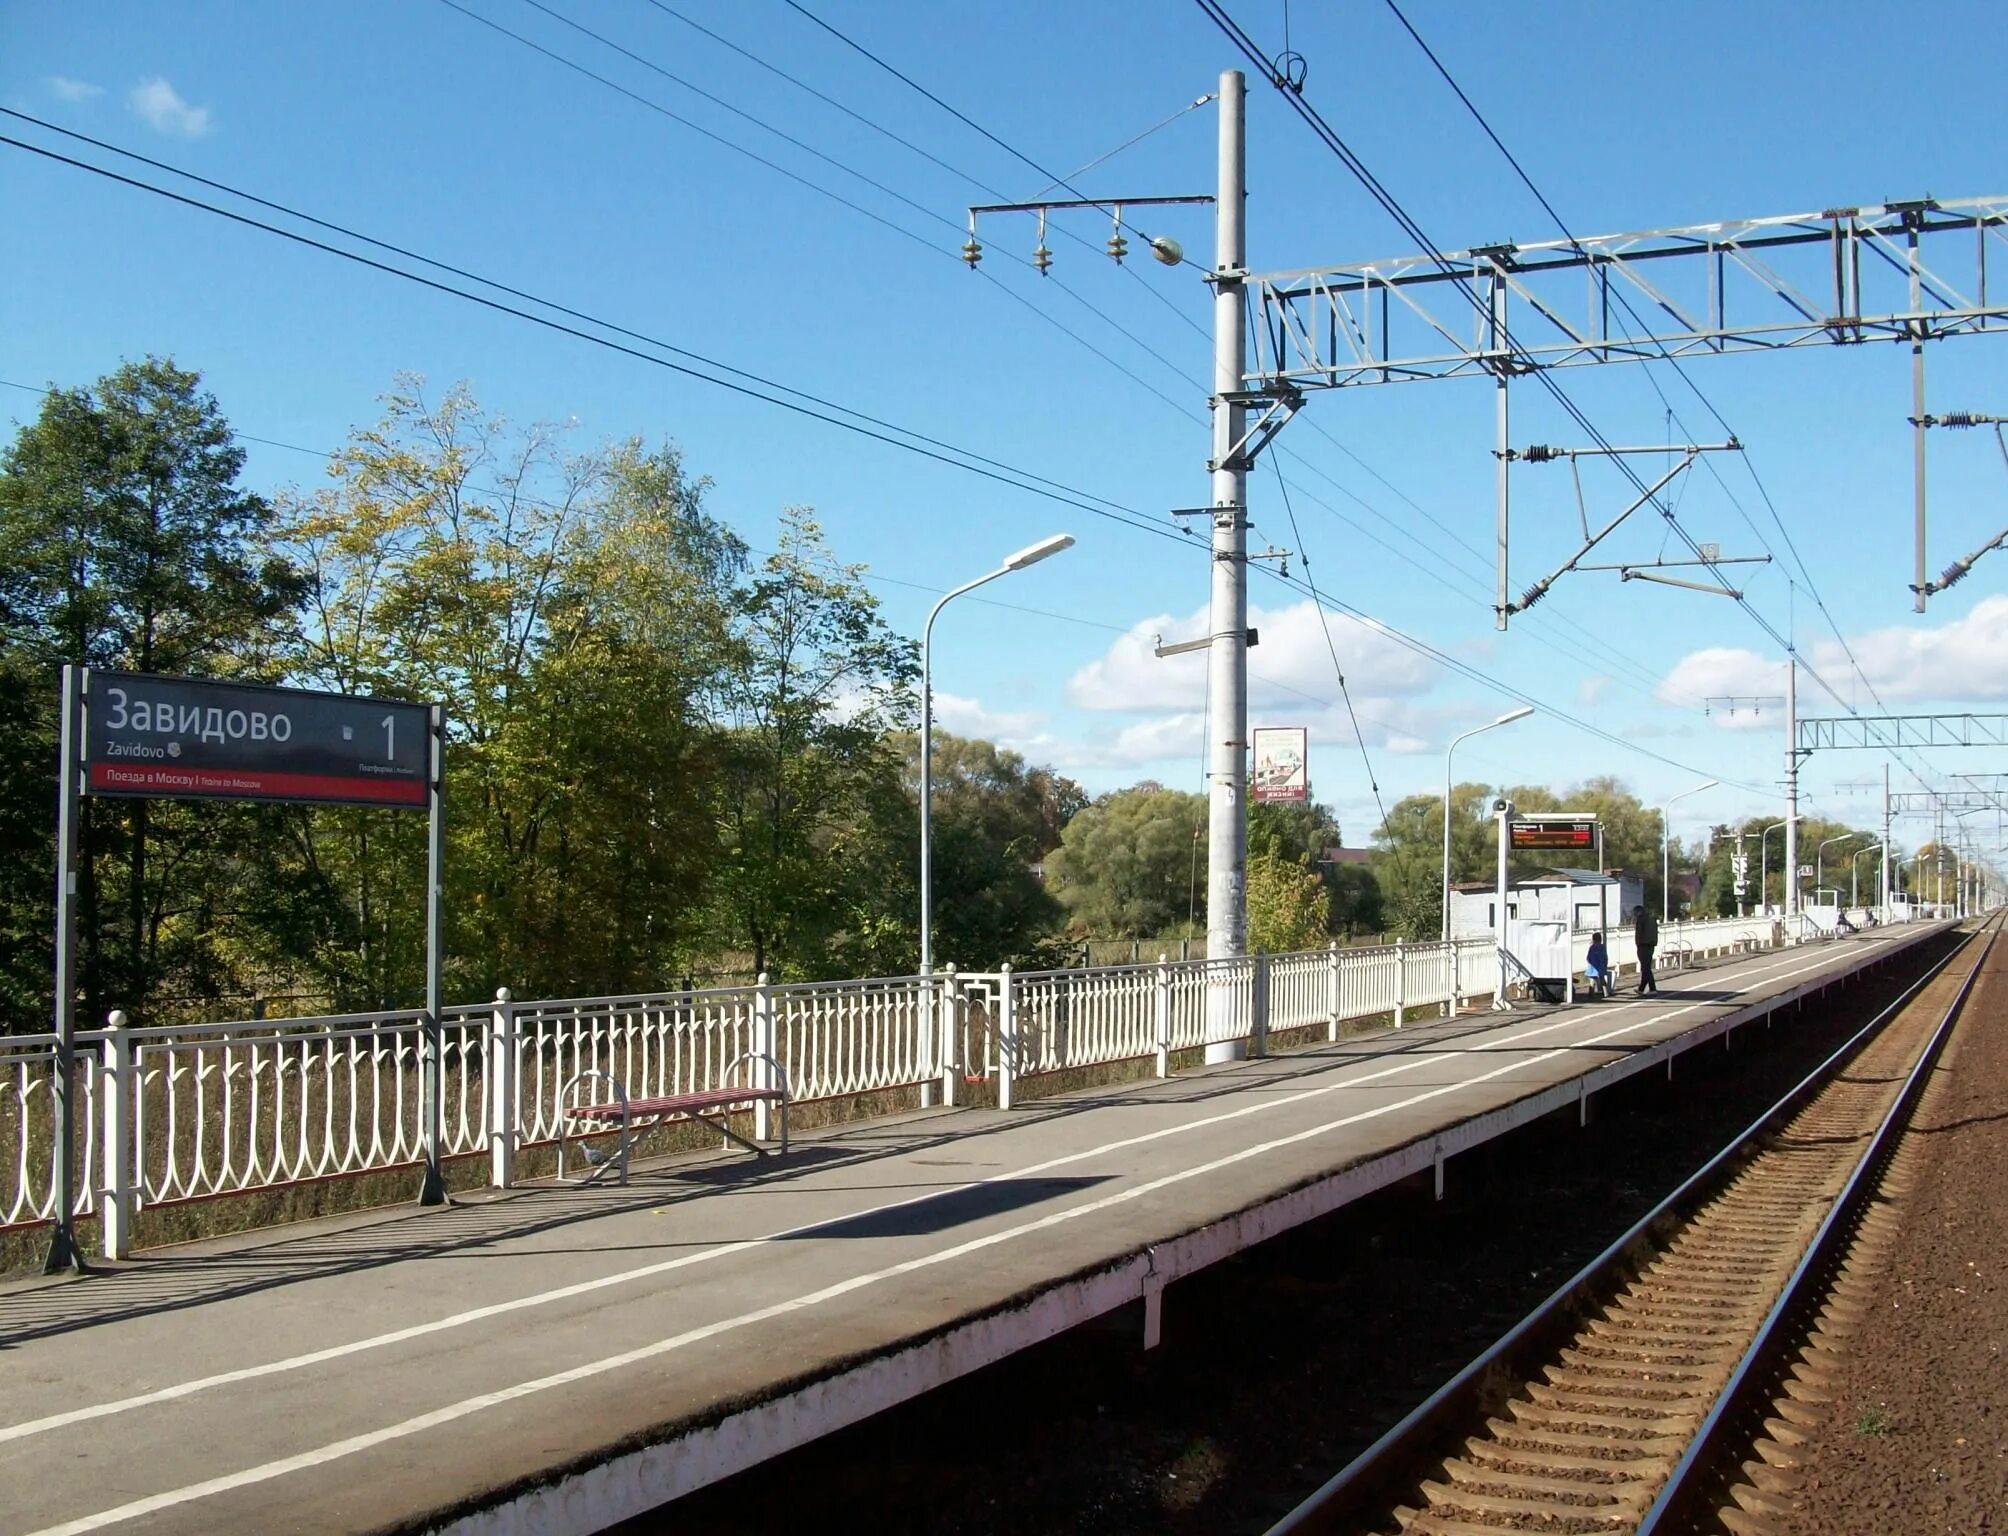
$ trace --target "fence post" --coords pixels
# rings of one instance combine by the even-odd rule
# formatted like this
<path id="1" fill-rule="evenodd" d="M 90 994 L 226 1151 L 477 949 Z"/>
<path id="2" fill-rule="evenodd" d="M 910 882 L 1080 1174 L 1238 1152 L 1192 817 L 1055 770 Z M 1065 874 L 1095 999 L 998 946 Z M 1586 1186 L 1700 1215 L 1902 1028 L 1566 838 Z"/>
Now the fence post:
<path id="1" fill-rule="evenodd" d="M 760 972 L 756 980 L 752 1046 L 754 1054 L 752 1084 L 763 1089 L 774 1087 L 773 1059 L 776 1055 L 776 1017 L 768 973 Z M 769 1139 L 771 1134 L 772 1102 L 764 1098 L 754 1101 L 754 1139 L 762 1141 Z"/>
<path id="2" fill-rule="evenodd" d="M 1017 1037 L 1014 980 L 1010 965 L 1006 963 L 1000 969 L 996 1016 L 992 1022 L 992 1031 L 996 1044 L 998 1067 L 998 1108 L 1007 1110 L 1011 1108 Z"/>
<path id="3" fill-rule="evenodd" d="M 487 1046 L 489 1122 L 490 1183 L 497 1188 L 512 1188 L 516 1153 L 520 1138 L 516 1099 L 518 1050 L 516 1016 L 510 987 L 497 988 Z"/>
<path id="4" fill-rule="evenodd" d="M 1254 967 L 1251 986 L 1251 1054 L 1258 1057 L 1266 1054 L 1269 1012 L 1270 956 L 1258 949 L 1254 957 Z"/>
<path id="5" fill-rule="evenodd" d="M 1394 1028 L 1401 1029 L 1405 1021 L 1406 977 L 1404 942 L 1402 938 L 1397 937 L 1394 947 L 1395 983 L 1394 988 Z"/>
<path id="6" fill-rule="evenodd" d="M 947 1107 L 953 1107 L 956 1100 L 956 1080 L 961 1070 L 959 1047 L 961 1035 L 960 1024 L 963 1008 L 962 983 L 955 967 L 951 965 L 944 970 L 935 1006 L 935 1015 L 940 1102 Z"/>
<path id="7" fill-rule="evenodd" d="M 943 972 L 924 975 L 919 980 L 916 1075 L 920 1108 L 933 1108 L 937 1101 L 941 1071 L 940 1032 L 938 1027 L 940 998 L 942 994 L 940 977 L 953 968 L 945 966 Z"/>
<path id="8" fill-rule="evenodd" d="M 1167 954 L 1161 953 L 1158 959 L 1154 980 L 1154 1016 L 1157 1076 L 1167 1078 L 1170 1072 L 1170 1049 L 1172 1014 L 1172 993 L 1170 965 Z"/>
<path id="9" fill-rule="evenodd" d="M 102 1199 L 102 1234 L 104 1258 L 122 1261 L 130 1256 L 135 1205 L 134 1115 L 138 1085 L 135 1067 L 136 1054 L 128 1028 L 128 1015 L 117 1009 L 108 1016 L 109 1033 L 103 1045 L 100 1085 L 103 1109 L 102 1154 L 105 1183 Z"/>
<path id="10" fill-rule="evenodd" d="M 1328 1041 L 1335 1041 L 1339 1038 L 1341 1006 L 1341 975 L 1339 949 L 1338 943 L 1334 940 L 1328 943 L 1327 986 Z"/>

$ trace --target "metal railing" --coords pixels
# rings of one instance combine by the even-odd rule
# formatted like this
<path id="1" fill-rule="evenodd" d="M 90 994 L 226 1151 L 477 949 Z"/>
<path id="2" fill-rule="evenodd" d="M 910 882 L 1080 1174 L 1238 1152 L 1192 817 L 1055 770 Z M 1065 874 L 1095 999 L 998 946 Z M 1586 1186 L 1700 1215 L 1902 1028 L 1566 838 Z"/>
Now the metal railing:
<path id="1" fill-rule="evenodd" d="M 114 1026 L 78 1033 L 72 1139 L 79 1174 L 75 1215 L 101 1215 L 108 1254 L 126 1252 L 137 1210 L 461 1158 L 488 1157 L 492 1183 L 511 1184 L 519 1151 L 556 1142 L 565 1112 L 562 1086 L 582 1072 L 609 1073 L 639 1098 L 721 1087 L 728 1065 L 748 1055 L 778 1064 L 797 1102 L 918 1089 L 922 1103 L 955 1104 L 961 1084 L 991 1082 L 1004 1108 L 1026 1077 L 1150 1058 L 1168 1076 L 1175 1054 L 1239 1040 L 1260 1051 L 1276 1031 L 1337 1037 L 1347 1024 L 1382 1016 L 1399 1028 L 1415 1010 L 1454 1006 L 1498 985 L 1498 960 L 1490 937 L 1423 943 L 1057 970 L 912 976 L 810 984 L 729 986 L 601 998 L 518 1001 L 504 988 L 493 1002 L 441 1010 L 437 1146 L 428 1143 L 426 1017 L 422 1009 L 183 1026 Z M 0 1230 L 53 1219 L 54 1035 L 0 1037 Z M 1669 929 L 1697 953 L 1733 947 L 1773 928 L 1767 919 Z M 1611 935 L 1612 961 L 1629 963 L 1629 932 Z M 754 1134 L 765 1136 L 768 1105 L 754 1109 Z"/>

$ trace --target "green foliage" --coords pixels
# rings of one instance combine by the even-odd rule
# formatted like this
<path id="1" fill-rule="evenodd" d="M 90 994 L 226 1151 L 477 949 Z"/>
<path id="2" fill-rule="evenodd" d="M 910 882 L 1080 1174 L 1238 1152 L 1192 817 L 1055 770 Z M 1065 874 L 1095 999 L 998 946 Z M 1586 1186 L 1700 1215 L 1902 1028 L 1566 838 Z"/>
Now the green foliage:
<path id="1" fill-rule="evenodd" d="M 722 841 L 713 881 L 710 931 L 715 942 L 749 951 L 755 968 L 791 978 L 892 967 L 915 947 L 910 918 L 889 915 L 880 898 L 901 887 L 907 863 L 891 830 L 904 819 L 907 802 L 887 733 L 910 723 L 914 712 L 915 646 L 887 629 L 857 567 L 835 563 L 809 510 L 791 507 L 784 515 L 778 548 L 731 599 L 734 663 L 722 680 L 727 723 L 716 812 Z"/>
<path id="2" fill-rule="evenodd" d="M 125 364 L 89 388 L 54 391 L 0 459 L 0 647 L 12 699 L 8 750 L 0 764 L 0 839 L 53 839 L 56 728 L 61 664 L 269 680 L 277 676 L 281 624 L 300 588 L 286 561 L 259 548 L 272 513 L 265 502 L 236 484 L 244 459 L 217 404 L 195 375 L 163 359 Z M 226 872 L 203 856 L 231 820 L 227 807 L 94 799 L 86 802 L 79 826 L 79 980 L 85 1018 L 100 1017 L 112 1000 L 142 996 L 164 985 L 198 994 L 212 993 L 222 962 L 216 926 L 243 894 L 242 870 Z M 54 866 L 45 853 L 7 876 L 5 930 L 22 934 L 3 970 L 9 1018 L 48 1017 L 49 987 L 41 968 L 53 922 L 53 881 L 32 878 Z"/>
<path id="3" fill-rule="evenodd" d="M 1147 783 L 1099 797 L 1067 822 L 1060 847 L 1046 861 L 1048 881 L 1077 931 L 1099 937 L 1143 938 L 1157 936 L 1204 914 L 1204 846 L 1208 807 L 1203 797 Z"/>
<path id="4" fill-rule="evenodd" d="M 1378 856 L 1374 867 L 1386 896 L 1386 923 L 1397 931 L 1424 938 L 1440 932 L 1443 820 L 1441 795 L 1415 795 L 1396 803 L 1376 838 Z M 1660 887 L 1659 810 L 1642 804 L 1618 779 L 1601 775 L 1560 793 L 1542 786 L 1520 785 L 1502 791 L 1520 813 L 1583 812 L 1597 817 L 1603 830 L 1603 869 L 1635 871 L 1645 877 L 1648 905 L 1657 908 Z M 1456 784 L 1451 794 L 1450 879 L 1454 883 L 1495 879 L 1497 854 L 1497 824 L 1491 807 L 1500 792 L 1479 783 Z M 1509 873 L 1516 878 L 1556 867 L 1552 856 L 1517 854 L 1509 862 Z M 1595 867 L 1594 853 L 1568 867 Z"/>
<path id="5" fill-rule="evenodd" d="M 1300 860 L 1277 850 L 1272 844 L 1251 853 L 1247 865 L 1248 944 L 1251 949 L 1279 953 L 1308 949 L 1326 943 L 1330 932 L 1331 894 L 1322 880 Z"/>
<path id="6" fill-rule="evenodd" d="M 1386 908 L 1384 894 L 1374 869 L 1365 865 L 1330 865 L 1326 879 L 1330 900 L 1330 925 L 1333 932 L 1352 934 L 1383 931 L 1386 921 Z"/>
<path id="7" fill-rule="evenodd" d="M 1077 784 L 988 741 L 958 737 L 938 730 L 934 732 L 932 876 L 936 958 L 964 969 L 991 969 L 1007 961 L 1022 968 L 1058 963 L 1053 941 L 1065 918 L 1059 903 L 1042 882 L 1035 866 L 1060 843 L 1062 827 L 1087 800 Z M 916 838 L 919 784 L 919 739 L 916 732 L 894 738 L 909 793 L 914 796 Z"/>
<path id="8" fill-rule="evenodd" d="M 1783 905 L 1786 884 L 1783 829 L 1772 831 L 1762 848 L 1759 843 L 1766 826 L 1777 826 L 1777 821 L 1754 817 L 1741 823 L 1718 826 L 1710 838 L 1689 846 L 1676 846 L 1673 857 L 1674 869 L 1700 873 L 1700 892 L 1690 907 L 1690 914 L 1701 918 L 1736 914 L 1733 861 L 1739 829 L 1749 865 L 1744 900 L 1746 912 L 1759 909 L 1759 879 L 1773 908 Z M 1874 833 L 1820 817 L 1807 817 L 1799 823 L 1799 859 L 1816 870 L 1800 883 L 1806 900 L 1810 900 L 1816 880 L 1838 891 L 1843 904 L 1857 891 L 1864 905 L 1880 899 L 1881 857 L 1866 851 L 1876 848 L 1881 838 Z M 1853 869 L 1859 880 L 1851 886 L 1850 862 L 1858 853 L 1863 855 Z M 1850 840 L 1834 842 L 1821 856 L 1820 845 L 1842 837 Z M 1896 879 L 1892 854 L 1892 882 Z"/>

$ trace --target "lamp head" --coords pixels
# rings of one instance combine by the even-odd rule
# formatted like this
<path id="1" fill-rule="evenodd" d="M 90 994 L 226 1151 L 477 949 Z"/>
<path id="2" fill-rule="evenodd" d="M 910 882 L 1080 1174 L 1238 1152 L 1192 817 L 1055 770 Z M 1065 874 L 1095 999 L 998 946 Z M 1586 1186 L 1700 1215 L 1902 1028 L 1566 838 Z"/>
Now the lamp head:
<path id="1" fill-rule="evenodd" d="M 1499 716 L 1493 723 L 1496 726 L 1501 726 L 1524 718 L 1536 712 L 1534 706 L 1522 706 Z"/>
<path id="2" fill-rule="evenodd" d="M 1005 569 L 1013 571 L 1022 570 L 1072 546 L 1076 542 L 1070 534 L 1059 534 L 1047 538 L 1007 556 L 1002 563 Z"/>

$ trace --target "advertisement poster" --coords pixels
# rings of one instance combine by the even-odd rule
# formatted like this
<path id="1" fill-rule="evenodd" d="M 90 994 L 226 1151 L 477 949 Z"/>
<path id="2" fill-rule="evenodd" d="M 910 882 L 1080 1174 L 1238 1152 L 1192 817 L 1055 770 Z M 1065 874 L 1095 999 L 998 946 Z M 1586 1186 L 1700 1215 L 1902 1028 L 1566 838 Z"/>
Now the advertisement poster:
<path id="1" fill-rule="evenodd" d="M 1303 728 L 1257 728 L 1253 733 L 1253 770 L 1251 780 L 1251 795 L 1255 802 L 1304 802 L 1309 800 L 1307 746 L 1307 730 Z"/>

